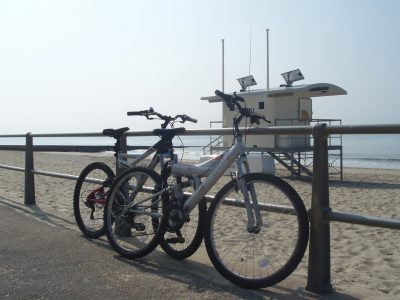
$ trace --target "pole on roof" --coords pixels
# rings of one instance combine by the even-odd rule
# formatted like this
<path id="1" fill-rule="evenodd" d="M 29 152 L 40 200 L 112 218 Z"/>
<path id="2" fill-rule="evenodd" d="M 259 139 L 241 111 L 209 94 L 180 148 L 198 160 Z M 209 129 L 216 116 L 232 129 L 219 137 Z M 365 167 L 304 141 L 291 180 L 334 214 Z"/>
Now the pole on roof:
<path id="1" fill-rule="evenodd" d="M 269 29 L 266 29 L 266 49 L 267 55 L 266 72 L 266 89 L 269 90 Z"/>
<path id="2" fill-rule="evenodd" d="M 224 39 L 222 39 L 222 92 L 224 92 Z"/>

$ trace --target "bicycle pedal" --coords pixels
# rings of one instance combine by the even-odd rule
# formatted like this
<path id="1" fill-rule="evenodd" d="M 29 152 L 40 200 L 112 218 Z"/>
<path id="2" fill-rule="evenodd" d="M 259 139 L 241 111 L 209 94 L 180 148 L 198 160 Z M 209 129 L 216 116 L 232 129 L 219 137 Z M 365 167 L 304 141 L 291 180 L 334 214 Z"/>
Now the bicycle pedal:
<path id="1" fill-rule="evenodd" d="M 168 238 L 167 237 L 166 242 L 170 244 L 175 244 L 179 243 L 183 244 L 185 241 L 186 240 L 182 237 L 176 237 L 174 238 Z"/>
<path id="2" fill-rule="evenodd" d="M 140 231 L 144 231 L 145 229 L 145 225 L 142 223 L 134 223 L 133 228 L 134 226 L 135 230 Z"/>

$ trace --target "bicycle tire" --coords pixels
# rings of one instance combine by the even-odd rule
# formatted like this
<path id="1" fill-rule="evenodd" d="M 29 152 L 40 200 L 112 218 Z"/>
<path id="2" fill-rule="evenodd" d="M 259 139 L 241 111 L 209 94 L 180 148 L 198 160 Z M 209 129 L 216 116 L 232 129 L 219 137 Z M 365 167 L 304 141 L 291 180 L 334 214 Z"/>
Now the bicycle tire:
<path id="1" fill-rule="evenodd" d="M 240 190 L 235 179 L 229 182 L 218 192 L 208 211 L 205 233 L 205 243 L 208 254 L 213 264 L 220 274 L 233 283 L 246 288 L 252 289 L 263 288 L 274 285 L 288 277 L 295 269 L 303 257 L 307 247 L 309 232 L 309 225 L 307 212 L 300 197 L 294 189 L 282 179 L 272 175 L 257 173 L 243 175 L 248 187 L 253 186 L 258 194 L 259 182 L 262 186 L 261 194 L 264 198 L 258 196 L 260 205 L 265 203 L 260 201 L 268 197 L 268 211 L 262 209 L 263 223 L 259 233 L 249 233 L 246 228 L 247 222 L 246 209 L 241 205 L 240 198 L 232 197 L 231 192 L 238 197 Z M 229 210 L 224 209 L 229 205 L 221 205 L 226 198 L 230 203 Z M 292 206 L 284 208 L 288 204 Z M 289 201 L 283 203 L 284 199 Z M 277 211 L 282 212 L 276 215 Z M 237 251 L 235 247 L 240 247 Z M 288 239 L 284 240 L 289 234 Z"/>
<path id="2" fill-rule="evenodd" d="M 106 233 L 103 220 L 103 213 L 102 211 L 105 204 L 109 187 L 105 187 L 101 184 L 95 183 L 91 183 L 86 181 L 87 178 L 98 178 L 106 180 L 107 179 L 114 180 L 115 176 L 114 173 L 110 167 L 104 163 L 100 162 L 94 162 L 84 168 L 78 178 L 75 186 L 73 200 L 73 206 L 74 216 L 77 224 L 82 233 L 87 237 L 93 239 L 98 238 Z M 91 198 L 96 198 L 96 200 L 104 201 L 104 205 L 98 202 L 91 202 Z M 84 207 L 89 210 L 84 211 Z"/>
<path id="3" fill-rule="evenodd" d="M 175 259 L 182 260 L 187 258 L 194 254 L 201 245 L 203 240 L 204 232 L 204 226 L 206 219 L 207 207 L 204 198 L 197 206 L 197 210 L 192 211 L 191 214 L 190 221 L 183 224 L 179 231 L 185 242 L 175 242 L 178 236 L 177 231 L 167 230 L 166 231 L 159 243 L 161 247 L 167 254 Z M 162 176 L 164 185 L 168 185 L 168 179 L 171 175 L 171 166 L 162 171 L 161 176 Z M 181 177 L 180 176 L 176 177 L 176 184 L 181 184 Z M 171 197 L 170 200 L 171 205 Z"/>
<path id="4" fill-rule="evenodd" d="M 157 246 L 165 230 L 168 211 L 168 196 L 161 192 L 162 186 L 162 177 L 154 171 L 149 169 L 139 167 L 135 167 L 128 170 L 121 174 L 116 180 L 108 197 L 104 212 L 104 219 L 107 237 L 110 244 L 121 256 L 130 259 L 135 259 L 143 257 L 152 252 Z M 155 196 L 149 197 L 150 193 Z"/>

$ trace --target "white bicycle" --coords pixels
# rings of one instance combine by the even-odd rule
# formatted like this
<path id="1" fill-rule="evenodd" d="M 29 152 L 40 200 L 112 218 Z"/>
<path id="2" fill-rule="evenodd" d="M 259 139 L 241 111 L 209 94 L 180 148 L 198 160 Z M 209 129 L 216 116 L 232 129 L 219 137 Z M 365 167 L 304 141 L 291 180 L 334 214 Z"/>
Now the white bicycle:
<path id="1" fill-rule="evenodd" d="M 198 165 L 172 163 L 172 175 L 182 180 L 171 182 L 167 185 L 163 184 L 156 173 L 144 168 L 133 168 L 119 178 L 113 187 L 106 205 L 104 215 L 108 238 L 113 248 L 123 256 L 132 259 L 141 257 L 151 252 L 158 244 L 165 232 L 181 227 L 190 220 L 190 213 L 236 160 L 237 171 L 233 179 L 221 188 L 212 201 L 207 213 L 204 235 L 207 252 L 215 268 L 226 278 L 232 282 L 246 288 L 261 288 L 273 285 L 288 277 L 297 267 L 304 255 L 308 243 L 309 229 L 308 216 L 302 200 L 295 190 L 285 181 L 273 175 L 258 173 L 251 173 L 239 125 L 244 118 L 249 118 L 251 124 L 266 120 L 264 116 L 255 113 L 246 107 L 242 108 L 239 102 L 244 102 L 243 98 L 236 95 L 228 95 L 216 90 L 217 95 L 221 97 L 232 111 L 238 108 L 238 113 L 234 120 L 234 145 L 220 156 Z M 121 237 L 115 225 L 122 222 L 130 225 L 130 233 Z M 153 132 L 161 137 L 173 134 L 167 129 L 158 129 Z M 179 204 L 169 205 L 167 199 L 177 199 Z M 189 185 L 195 189 L 193 193 L 184 192 Z"/>

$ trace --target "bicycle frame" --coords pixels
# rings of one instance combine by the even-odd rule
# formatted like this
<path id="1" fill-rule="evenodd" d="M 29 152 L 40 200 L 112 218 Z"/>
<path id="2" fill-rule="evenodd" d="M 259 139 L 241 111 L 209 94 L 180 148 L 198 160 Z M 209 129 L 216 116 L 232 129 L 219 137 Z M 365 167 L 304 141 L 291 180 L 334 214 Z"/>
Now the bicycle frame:
<path id="1" fill-rule="evenodd" d="M 157 142 L 143 153 L 138 156 L 137 155 L 127 154 L 123 154 L 119 153 L 117 156 L 117 164 L 121 164 L 128 168 L 136 166 L 138 163 L 144 160 L 149 157 L 158 150 L 157 149 L 157 148 L 161 142 L 161 140 Z M 171 155 L 170 151 L 165 152 L 167 153 L 161 153 L 157 155 L 154 155 L 149 164 L 146 168 L 154 170 L 158 163 L 160 163 L 160 164 L 161 170 L 165 164 L 165 158 L 170 159 L 171 159 L 171 156 L 176 161 L 175 156 Z M 129 163 L 128 164 L 127 158 L 135 158 L 133 162 Z"/>
<path id="2" fill-rule="evenodd" d="M 228 151 L 223 154 L 222 158 L 217 157 L 220 161 L 204 181 L 192 194 L 185 202 L 183 207 L 188 216 L 189 214 L 203 198 L 206 194 L 231 165 L 236 161 L 237 169 L 237 173 L 236 178 L 243 195 L 248 218 L 248 222 L 247 227 L 249 231 L 253 231 L 262 226 L 262 221 L 258 201 L 252 186 L 247 186 L 242 176 L 250 171 L 246 153 L 241 135 L 237 134 L 235 137 L 236 142 Z M 196 166 L 181 164 L 172 164 L 172 170 L 173 174 L 179 173 L 180 175 L 189 176 L 193 175 L 193 170 Z M 249 189 L 253 204 L 252 206 L 249 195 Z M 255 217 L 253 214 L 253 209 L 254 207 Z"/>
<path id="3" fill-rule="evenodd" d="M 145 159 L 153 154 L 157 150 L 153 147 L 156 145 L 154 145 L 148 149 L 143 153 L 138 156 L 137 155 L 127 154 L 118 153 L 117 156 L 117 163 L 118 165 L 122 165 L 126 167 L 132 167 L 136 165 L 141 161 L 145 160 Z M 158 162 L 156 158 L 158 157 L 156 156 L 155 155 L 149 164 L 148 168 L 154 169 Z M 135 158 L 133 162 L 129 163 L 127 159 L 129 158 Z"/>
<path id="4" fill-rule="evenodd" d="M 132 155 L 126 154 L 117 154 L 117 163 L 122 163 L 129 168 L 133 167 L 154 153 L 157 152 L 153 157 L 149 164 L 146 168 L 154 170 L 158 163 L 162 171 L 165 164 L 165 160 L 170 160 L 173 164 L 177 162 L 177 155 L 173 151 L 173 144 L 169 145 L 165 151 L 158 153 L 158 149 L 163 147 L 165 140 L 161 139 L 157 142 L 138 157 L 134 156 L 137 158 L 131 163 L 128 165 L 127 160 L 121 160 L 120 157 L 126 157 L 124 158 L 132 157 Z M 129 197 L 128 202 L 132 202 L 140 188 L 147 188 L 143 186 L 148 178 L 142 177 L 144 178 L 139 178 L 136 191 L 132 193 Z"/>

